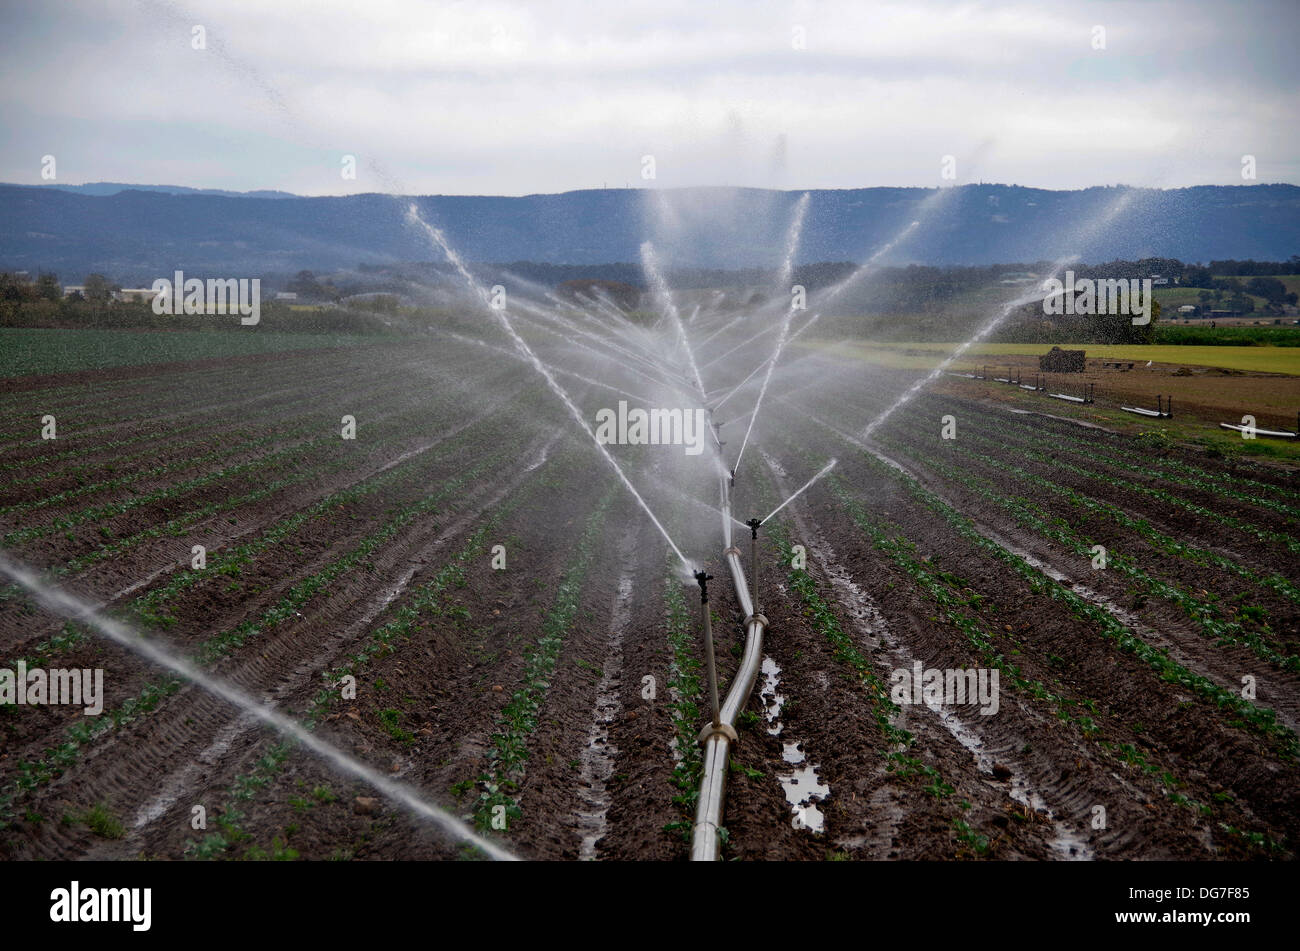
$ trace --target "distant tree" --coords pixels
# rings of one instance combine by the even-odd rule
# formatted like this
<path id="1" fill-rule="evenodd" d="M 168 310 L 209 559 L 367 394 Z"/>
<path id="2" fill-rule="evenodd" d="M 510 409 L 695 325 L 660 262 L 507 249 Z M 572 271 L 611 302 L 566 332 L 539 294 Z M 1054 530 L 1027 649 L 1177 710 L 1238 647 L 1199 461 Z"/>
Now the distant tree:
<path id="1" fill-rule="evenodd" d="M 1285 300 L 1287 295 L 1286 284 L 1274 277 L 1257 276 L 1249 279 L 1245 285 L 1246 292 L 1263 298 L 1271 303 L 1279 303 Z"/>
<path id="2" fill-rule="evenodd" d="M 0 274 L 0 301 L 17 302 L 27 301 L 36 299 L 35 288 L 31 283 L 12 273 L 6 272 Z"/>
<path id="3" fill-rule="evenodd" d="M 45 300 L 58 301 L 62 296 L 62 288 L 56 275 L 52 273 L 41 273 L 38 277 L 35 286 L 36 295 L 40 298 Z"/>
<path id="4" fill-rule="evenodd" d="M 103 274 L 93 273 L 86 276 L 84 295 L 87 300 L 102 302 L 110 300 L 112 297 L 114 286 Z"/>
<path id="5" fill-rule="evenodd" d="M 287 283 L 286 287 L 287 291 L 295 293 L 304 298 L 320 299 L 332 296 L 332 291 L 320 283 L 313 272 L 309 270 L 303 270 L 298 272 L 292 280 Z"/>

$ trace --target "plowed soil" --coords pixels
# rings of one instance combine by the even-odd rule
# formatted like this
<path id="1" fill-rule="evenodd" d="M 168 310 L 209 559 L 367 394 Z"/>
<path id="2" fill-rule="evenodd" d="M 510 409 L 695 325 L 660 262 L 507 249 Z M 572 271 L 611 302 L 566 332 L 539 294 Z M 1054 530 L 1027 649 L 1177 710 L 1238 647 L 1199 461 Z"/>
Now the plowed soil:
<path id="1" fill-rule="evenodd" d="M 686 749 L 707 717 L 707 690 L 682 667 L 702 662 L 698 596 L 663 537 L 534 372 L 494 351 L 450 340 L 10 380 L 0 390 L 0 529 L 6 554 L 280 711 L 530 859 L 685 860 L 699 776 Z M 1300 484 L 1289 469 L 1229 461 L 1073 423 L 1059 404 L 1025 415 L 969 390 L 922 390 L 865 439 L 862 430 L 915 380 L 915 372 L 862 368 L 821 352 L 802 356 L 774 381 L 732 496 L 738 519 L 771 511 L 833 457 L 838 465 L 761 529 L 759 602 L 770 623 L 764 653 L 780 672 L 780 732 L 754 689 L 727 780 L 724 857 L 739 859 L 1290 859 L 1300 832 L 1300 571 L 1296 571 Z M 8 859 L 405 859 L 465 857 L 463 847 L 227 704 L 43 608 L 12 586 L 0 592 L 0 667 L 103 668 L 104 714 L 63 706 L 0 706 L 0 855 Z M 708 568 L 722 692 L 735 673 L 746 633 L 722 552 L 714 474 L 675 447 L 611 447 L 690 560 Z M 891 675 L 922 668 L 999 670 L 998 709 L 890 701 Z M 785 793 L 795 747 L 823 786 L 815 829 Z M 564 381 L 587 415 L 619 398 L 595 384 L 602 368 L 575 364 L 587 381 Z M 790 563 L 781 543 L 806 550 L 806 575 Z M 39 439 L 42 415 L 57 416 L 58 439 Z M 943 417 L 956 418 L 956 439 L 942 437 Z M 503 829 L 489 806 L 509 802 Z M 1096 568 L 1092 545 L 1113 560 Z"/>

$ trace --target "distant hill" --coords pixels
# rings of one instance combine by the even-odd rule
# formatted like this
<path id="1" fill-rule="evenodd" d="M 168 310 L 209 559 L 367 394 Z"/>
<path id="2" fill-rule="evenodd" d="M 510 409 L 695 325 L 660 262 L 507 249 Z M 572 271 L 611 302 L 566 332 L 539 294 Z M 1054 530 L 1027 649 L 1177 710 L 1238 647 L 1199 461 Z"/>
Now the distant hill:
<path id="1" fill-rule="evenodd" d="M 135 187 L 105 195 L 42 186 L 0 185 L 0 269 L 53 270 L 69 283 L 94 270 L 133 284 L 182 268 L 194 274 L 239 276 L 442 259 L 425 235 L 405 225 L 404 211 L 412 200 L 470 262 L 528 261 L 576 265 L 638 261 L 641 241 L 653 236 L 667 262 L 704 268 L 774 267 L 780 260 L 791 215 L 801 193 L 727 188 L 660 190 L 608 189 L 516 197 L 432 196 L 410 199 L 371 194 L 343 197 L 255 197 Z M 1283 260 L 1300 251 L 1300 187 L 1288 185 L 1207 186 L 1168 190 L 1109 188 L 1055 191 L 1000 185 L 964 185 L 921 209 L 933 189 L 875 188 L 813 191 L 797 261 L 862 261 L 920 217 L 923 224 L 881 260 L 885 263 L 972 264 L 1027 262 L 1078 254 L 1087 262 L 1167 256 L 1191 262 L 1230 258 Z M 1124 192 L 1130 198 L 1123 212 L 1101 227 L 1093 226 Z"/>
<path id="2" fill-rule="evenodd" d="M 102 196 L 114 195 L 127 190 L 158 192 L 169 194 L 215 195 L 226 197 L 246 197 L 274 199 L 299 197 L 292 193 L 272 190 L 259 190 L 242 192 L 219 189 L 199 189 L 185 186 L 163 185 L 149 185 L 103 182 L 96 182 L 79 185 L 49 184 L 36 187 L 50 188 L 87 195 Z"/>

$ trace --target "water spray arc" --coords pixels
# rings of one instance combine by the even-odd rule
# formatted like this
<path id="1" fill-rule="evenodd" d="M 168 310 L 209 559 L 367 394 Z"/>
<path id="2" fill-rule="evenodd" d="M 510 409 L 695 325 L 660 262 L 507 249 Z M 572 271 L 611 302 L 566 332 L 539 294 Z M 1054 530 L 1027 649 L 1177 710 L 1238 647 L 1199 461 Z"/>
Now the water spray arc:
<path id="1" fill-rule="evenodd" d="M 581 412 L 558 382 L 514 328 L 504 307 L 496 307 L 487 292 L 472 275 L 459 256 L 446 241 L 440 230 L 429 225 L 420 217 L 417 207 L 412 203 L 408 209 L 408 217 L 421 227 L 443 252 L 469 285 L 478 295 L 488 309 L 497 316 L 498 320 L 519 351 L 543 377 L 552 391 L 561 400 L 580 427 L 590 438 L 600 453 L 651 520 L 686 569 L 690 570 L 690 564 L 665 528 L 608 450 L 599 440 Z"/>
<path id="2" fill-rule="evenodd" d="M 789 293 L 794 267 L 794 259 L 798 249 L 805 219 L 810 202 L 811 192 L 804 192 L 796 204 L 794 214 L 786 237 L 784 258 L 778 273 L 776 288 L 779 293 Z"/>
<path id="3" fill-rule="evenodd" d="M 673 323 L 678 343 L 684 348 L 692 375 L 702 402 L 707 391 L 702 380 L 698 366 L 681 318 L 659 266 L 652 244 L 647 241 L 641 245 L 642 262 L 648 280 L 666 315 Z"/>
<path id="4" fill-rule="evenodd" d="M 861 439 L 869 439 L 876 429 L 931 382 L 946 372 L 950 366 L 973 346 L 994 332 L 1017 307 L 1041 299 L 1041 293 L 1018 296 L 1005 302 L 996 314 L 980 328 L 975 335 L 958 346 L 927 375 L 917 380 L 890 405 L 868 424 L 861 434 Z M 1054 263 L 1050 276 L 1054 276 L 1069 262 L 1066 258 Z"/>
<path id="5" fill-rule="evenodd" d="M 765 523 L 829 472 L 837 463 L 837 458 L 832 460 L 790 496 L 759 522 L 759 524 Z"/>
<path id="6" fill-rule="evenodd" d="M 25 589 L 46 608 L 59 615 L 80 621 L 121 646 L 168 670 L 225 701 L 283 735 L 297 742 L 339 770 L 364 782 L 418 817 L 430 820 L 454 840 L 471 844 L 496 860 L 510 860 L 515 857 L 500 846 L 479 836 L 463 822 L 449 813 L 424 801 L 411 789 L 384 776 L 312 733 L 299 724 L 223 681 L 215 678 L 116 621 L 101 614 L 89 605 L 63 592 L 47 588 L 35 575 L 0 554 L 0 573 Z"/>

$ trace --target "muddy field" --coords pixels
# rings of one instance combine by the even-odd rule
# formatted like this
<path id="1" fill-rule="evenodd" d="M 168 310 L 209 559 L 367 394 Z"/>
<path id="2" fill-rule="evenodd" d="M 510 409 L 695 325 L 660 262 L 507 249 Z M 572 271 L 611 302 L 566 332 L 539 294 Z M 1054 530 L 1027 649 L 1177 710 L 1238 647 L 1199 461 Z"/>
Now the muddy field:
<path id="1" fill-rule="evenodd" d="M 452 338 L 13 380 L 0 395 L 0 548 L 14 558 L 457 815 L 524 858 L 675 861 L 687 857 L 701 764 L 695 739 L 707 714 L 697 588 L 685 583 L 667 543 L 539 376 L 491 348 Z M 1221 459 L 1075 423 L 1055 403 L 1038 414 L 984 399 L 976 389 L 920 391 L 865 440 L 861 431 L 917 377 L 815 352 L 799 356 L 775 378 L 733 493 L 739 519 L 768 513 L 833 457 L 838 466 L 761 528 L 758 602 L 770 622 L 763 673 L 741 720 L 726 799 L 724 857 L 740 859 L 1292 859 L 1300 831 L 1300 478 L 1284 467 Z M 0 706 L 0 852 L 4 858 L 409 860 L 473 853 L 233 707 L 7 587 L 0 596 L 0 667 L 103 669 L 103 713 L 91 718 L 72 706 Z M 721 552 L 716 477 L 677 447 L 612 447 L 684 553 L 713 572 L 714 631 L 724 692 L 746 638 Z M 893 674 L 920 668 L 998 674 L 996 711 L 968 703 L 896 703 Z M 565 384 L 587 416 L 615 399 L 596 359 L 569 360 Z M 711 368 L 711 385 L 736 386 L 765 351 Z M 715 419 L 733 449 L 753 393 Z M 701 367 L 727 349 L 721 341 L 700 346 Z M 44 416 L 57 420 L 57 439 L 39 439 Z"/>

